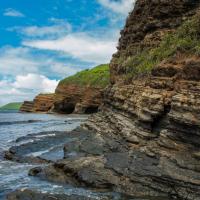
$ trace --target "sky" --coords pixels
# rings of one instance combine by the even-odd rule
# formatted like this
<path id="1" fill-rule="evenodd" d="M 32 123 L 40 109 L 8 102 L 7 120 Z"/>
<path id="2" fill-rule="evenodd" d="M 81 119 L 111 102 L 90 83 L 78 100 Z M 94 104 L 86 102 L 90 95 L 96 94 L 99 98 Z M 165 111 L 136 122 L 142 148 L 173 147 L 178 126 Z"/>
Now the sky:
<path id="1" fill-rule="evenodd" d="M 127 16 L 134 6 L 134 0 L 5 0 L 0 0 L 0 34 L 1 38 L 0 43 L 0 106 L 10 102 L 21 102 L 25 100 L 32 100 L 34 96 L 40 93 L 49 93 L 54 91 L 59 81 L 65 77 L 72 75 L 81 70 L 90 68 L 99 64 L 108 63 L 116 49 L 119 37 L 119 32 L 123 27 Z"/>

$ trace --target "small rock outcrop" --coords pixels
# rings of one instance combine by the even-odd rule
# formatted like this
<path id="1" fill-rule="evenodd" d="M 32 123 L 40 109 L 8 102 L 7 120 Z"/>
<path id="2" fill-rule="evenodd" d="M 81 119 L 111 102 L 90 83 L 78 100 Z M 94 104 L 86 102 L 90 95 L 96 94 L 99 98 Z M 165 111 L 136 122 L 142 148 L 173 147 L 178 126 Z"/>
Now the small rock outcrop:
<path id="1" fill-rule="evenodd" d="M 21 107 L 20 106 L 20 111 L 23 112 L 33 112 L 34 102 L 32 101 L 24 101 Z"/>
<path id="2" fill-rule="evenodd" d="M 46 112 L 50 111 L 54 103 L 54 96 L 56 95 L 52 94 L 40 94 L 36 96 L 33 101 L 25 101 L 22 105 L 20 109 L 21 112 L 42 112 L 46 113 Z"/>

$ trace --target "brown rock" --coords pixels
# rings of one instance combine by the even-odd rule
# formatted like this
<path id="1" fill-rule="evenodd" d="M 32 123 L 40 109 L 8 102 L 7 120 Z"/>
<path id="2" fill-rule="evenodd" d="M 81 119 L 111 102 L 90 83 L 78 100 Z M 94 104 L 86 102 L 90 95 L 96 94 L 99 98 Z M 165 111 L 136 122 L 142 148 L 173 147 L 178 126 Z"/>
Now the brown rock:
<path id="1" fill-rule="evenodd" d="M 65 113 L 69 114 L 73 113 L 84 114 L 88 114 L 97 112 L 100 105 L 101 105 L 103 97 L 103 89 L 101 88 L 89 86 L 81 86 L 72 84 L 69 84 L 65 85 L 58 85 L 58 86 L 55 93 L 55 99 L 54 106 L 52 110 L 55 112 Z"/>

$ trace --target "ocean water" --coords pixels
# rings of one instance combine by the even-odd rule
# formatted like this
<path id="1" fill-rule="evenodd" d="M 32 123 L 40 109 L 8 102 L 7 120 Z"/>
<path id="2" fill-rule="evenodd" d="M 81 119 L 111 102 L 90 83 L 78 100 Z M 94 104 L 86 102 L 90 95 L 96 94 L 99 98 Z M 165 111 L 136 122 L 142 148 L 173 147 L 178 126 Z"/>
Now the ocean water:
<path id="1" fill-rule="evenodd" d="M 12 146 L 18 145 L 22 143 L 31 142 L 30 139 L 26 139 L 26 138 L 19 143 L 16 142 L 16 139 L 26 136 L 30 134 L 36 135 L 37 141 L 44 137 L 54 136 L 54 131 L 68 131 L 72 130 L 80 125 L 83 121 L 87 119 L 87 116 L 73 115 L 63 115 L 41 114 L 18 113 L 16 112 L 0 112 L 0 200 L 6 199 L 6 195 L 11 192 L 17 189 L 21 189 L 30 188 L 45 193 L 45 192 L 58 193 L 75 194 L 94 195 L 90 193 L 92 192 L 79 188 L 74 188 L 69 185 L 59 185 L 41 180 L 35 177 L 29 177 L 28 174 L 29 169 L 38 166 L 36 165 L 23 163 L 23 164 L 15 162 L 4 160 L 3 156 L 3 152 L 7 150 Z M 48 131 L 51 133 L 42 135 L 38 135 L 38 133 Z M 36 151 L 31 153 L 36 156 L 42 153 Z M 47 148 L 43 151 L 46 153 L 52 150 Z M 59 156 L 62 158 L 63 154 Z"/>

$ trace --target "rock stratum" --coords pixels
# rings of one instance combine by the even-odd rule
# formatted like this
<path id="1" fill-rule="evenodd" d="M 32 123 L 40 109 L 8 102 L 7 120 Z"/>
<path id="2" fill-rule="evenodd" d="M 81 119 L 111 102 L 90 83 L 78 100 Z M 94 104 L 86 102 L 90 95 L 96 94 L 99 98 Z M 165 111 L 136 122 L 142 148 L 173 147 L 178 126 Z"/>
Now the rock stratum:
<path id="1" fill-rule="evenodd" d="M 110 65 L 111 77 L 111 85 L 107 87 L 104 93 L 103 105 L 100 112 L 91 116 L 78 132 L 86 135 L 66 144 L 64 148 L 65 158 L 41 169 L 31 169 L 30 174 L 51 181 L 72 184 L 76 186 L 90 188 L 103 191 L 113 191 L 133 196 L 139 199 L 145 199 L 162 200 L 167 199 L 200 200 L 200 50 L 200 2 L 196 0 L 137 0 L 133 11 L 129 15 L 119 41 L 118 52 L 114 54 Z"/>
<path id="2" fill-rule="evenodd" d="M 53 181 L 68 183 L 98 189 L 114 191 L 142 198 L 153 199 L 167 199 L 200 200 L 200 194 L 200 66 L 200 58 L 199 54 L 200 40 L 200 18 L 199 11 L 200 5 L 199 1 L 189 0 L 151 0 L 138 0 L 133 11 L 129 16 L 119 41 L 118 52 L 114 55 L 110 65 L 112 85 L 105 90 L 104 104 L 101 108 L 101 112 L 91 116 L 87 122 L 81 128 L 92 133 L 87 137 L 66 145 L 64 149 L 66 158 L 33 174 Z M 78 152 L 75 156 L 70 157 L 70 152 Z"/>
<path id="3" fill-rule="evenodd" d="M 25 112 L 45 112 L 43 113 L 52 112 L 69 114 L 73 113 L 82 114 L 88 114 L 97 112 L 99 108 L 103 101 L 103 89 L 108 85 L 109 81 L 109 70 L 108 65 L 101 65 L 89 70 L 85 70 L 78 73 L 61 81 L 60 82 L 57 87 L 54 94 L 40 94 L 36 96 L 33 102 L 29 101 L 25 101 L 20 110 L 20 111 Z"/>
<path id="4" fill-rule="evenodd" d="M 24 102 L 20 109 L 21 112 L 46 112 L 50 111 L 54 103 L 55 98 L 55 94 L 40 94 L 36 96 L 33 101 L 24 101 Z"/>

